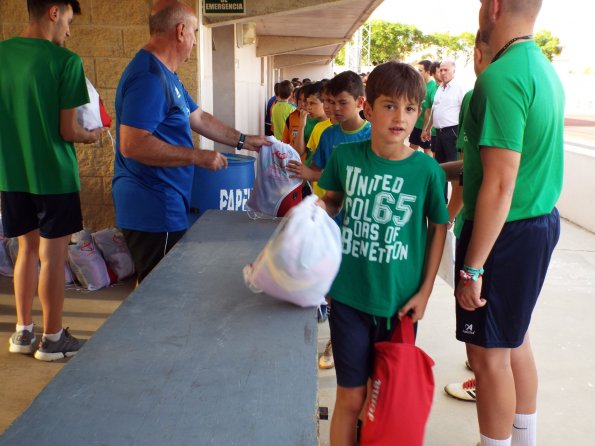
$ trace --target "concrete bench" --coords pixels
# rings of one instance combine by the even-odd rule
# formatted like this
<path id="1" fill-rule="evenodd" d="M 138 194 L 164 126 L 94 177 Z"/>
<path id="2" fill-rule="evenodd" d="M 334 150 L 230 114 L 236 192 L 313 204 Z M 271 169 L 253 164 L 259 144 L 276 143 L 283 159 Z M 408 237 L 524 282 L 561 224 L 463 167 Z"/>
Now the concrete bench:
<path id="1" fill-rule="evenodd" d="M 0 445 L 153 445 L 280 446 L 317 444 L 317 324 L 314 310 L 299 308 L 261 294 L 252 294 L 243 284 L 242 267 L 255 259 L 275 228 L 276 222 L 250 220 L 245 213 L 208 211 L 188 232 L 180 242 L 98 331 L 76 357 L 71 360 L 0 439 Z"/>

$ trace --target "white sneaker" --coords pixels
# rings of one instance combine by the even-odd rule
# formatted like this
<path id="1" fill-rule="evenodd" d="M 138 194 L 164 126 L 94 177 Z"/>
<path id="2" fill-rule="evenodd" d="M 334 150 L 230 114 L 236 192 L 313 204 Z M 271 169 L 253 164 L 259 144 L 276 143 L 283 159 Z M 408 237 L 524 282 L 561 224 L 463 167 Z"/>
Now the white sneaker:
<path id="1" fill-rule="evenodd" d="M 319 358 L 318 365 L 320 369 L 330 369 L 334 368 L 334 360 L 332 352 L 332 345 L 329 339 L 326 346 L 324 351 Z"/>
<path id="2" fill-rule="evenodd" d="M 455 383 L 449 384 L 444 387 L 445 392 L 450 396 L 457 399 L 464 401 L 476 402 L 476 381 L 474 377 L 462 383 Z"/>

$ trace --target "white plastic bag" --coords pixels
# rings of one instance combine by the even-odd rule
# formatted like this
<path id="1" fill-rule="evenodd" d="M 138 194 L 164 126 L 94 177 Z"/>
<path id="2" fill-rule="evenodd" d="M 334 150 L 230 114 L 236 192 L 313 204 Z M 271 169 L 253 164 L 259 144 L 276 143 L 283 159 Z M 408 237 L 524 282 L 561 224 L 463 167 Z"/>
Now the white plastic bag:
<path id="1" fill-rule="evenodd" d="M 14 268 L 12 260 L 9 254 L 6 240 L 0 237 L 0 275 L 9 277 L 13 277 L 14 272 Z"/>
<path id="2" fill-rule="evenodd" d="M 94 233 L 92 237 L 95 243 L 102 255 L 109 268 L 115 273 L 118 281 L 122 280 L 130 276 L 134 273 L 134 263 L 123 236 L 121 232 L 115 228 L 104 229 Z"/>
<path id="3" fill-rule="evenodd" d="M 103 127 L 100 110 L 99 98 L 99 94 L 91 83 L 87 77 L 86 81 L 90 102 L 81 106 L 77 107 L 77 119 L 80 125 L 88 131 Z"/>
<path id="4" fill-rule="evenodd" d="M 328 292 L 339 269 L 342 254 L 340 232 L 339 228 L 323 209 L 315 204 L 318 197 L 310 196 L 290 211 L 288 218 L 282 221 L 254 263 L 246 266 L 243 271 L 246 284 L 254 292 L 263 291 L 271 296 L 287 301 L 302 307 L 310 307 L 317 306 L 325 302 L 324 297 Z"/>
<path id="5" fill-rule="evenodd" d="M 447 233 L 442 257 L 438 271 L 438 276 L 444 280 L 453 290 L 455 286 L 455 260 L 456 238 L 452 230 L 448 230 Z"/>
<path id="6" fill-rule="evenodd" d="M 110 279 L 105 262 L 95 246 L 89 231 L 85 230 L 75 234 L 71 238 L 75 243 L 68 246 L 68 261 L 78 283 L 87 290 L 92 291 L 106 287 L 110 285 Z"/>
<path id="7" fill-rule="evenodd" d="M 280 216 L 280 210 L 284 211 L 301 201 L 301 189 L 302 179 L 294 177 L 285 168 L 290 160 L 301 162 L 299 154 L 289 145 L 281 142 L 271 136 L 266 138 L 274 144 L 270 146 L 264 146 L 260 148 L 256 164 L 256 174 L 251 194 L 246 204 L 249 210 L 255 211 L 273 217 Z"/>

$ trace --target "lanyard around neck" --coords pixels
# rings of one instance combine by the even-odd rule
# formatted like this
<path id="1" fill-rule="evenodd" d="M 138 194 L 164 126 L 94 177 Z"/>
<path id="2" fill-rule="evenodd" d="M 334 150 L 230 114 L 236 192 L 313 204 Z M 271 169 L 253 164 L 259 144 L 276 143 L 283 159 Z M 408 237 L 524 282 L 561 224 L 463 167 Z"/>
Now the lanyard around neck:
<path id="1" fill-rule="evenodd" d="M 528 40 L 533 38 L 533 35 L 524 35 L 522 36 L 518 36 L 513 38 L 506 43 L 498 52 L 492 60 L 491 64 L 492 63 L 499 59 L 506 50 L 515 42 L 519 40 Z"/>

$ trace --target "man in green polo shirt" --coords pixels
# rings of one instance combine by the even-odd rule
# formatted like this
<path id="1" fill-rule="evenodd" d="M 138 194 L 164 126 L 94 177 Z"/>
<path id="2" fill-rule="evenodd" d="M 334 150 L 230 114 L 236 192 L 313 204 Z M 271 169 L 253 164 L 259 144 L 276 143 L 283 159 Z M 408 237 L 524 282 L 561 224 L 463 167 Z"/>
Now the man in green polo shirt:
<path id="1" fill-rule="evenodd" d="M 101 137 L 101 129 L 88 132 L 77 123 L 75 108 L 89 102 L 82 62 L 78 56 L 62 46 L 70 33 L 70 25 L 74 14 L 80 13 L 79 1 L 73 0 L 28 0 L 29 25 L 22 35 L 0 42 L 0 174 L 0 196 L 3 227 L 6 237 L 18 237 L 19 249 L 14 271 L 14 285 L 17 315 L 16 331 L 10 338 L 10 352 L 29 354 L 35 350 L 36 342 L 32 317 L 32 306 L 36 287 L 41 302 L 43 314 L 43 337 L 34 357 L 41 360 L 51 361 L 76 354 L 82 343 L 62 328 L 62 312 L 64 297 L 64 268 L 70 235 L 82 229 L 82 218 L 79 194 L 80 186 L 77 161 L 73 142 L 93 143 Z"/>
<path id="2" fill-rule="evenodd" d="M 559 238 L 560 223 L 555 204 L 562 189 L 564 92 L 560 81 L 551 64 L 532 39 L 534 23 L 541 6 L 541 0 L 482 0 L 479 14 L 480 36 L 495 55 L 492 62 L 478 78 L 463 127 L 465 133 L 463 181 L 464 223 L 457 255 L 458 284 L 455 293 L 457 300 L 457 339 L 466 343 L 468 357 L 477 379 L 477 407 L 482 446 L 536 446 L 536 411 L 537 373 L 528 336 L 528 329 L 533 309 L 541 290 L 553 250 Z"/>

